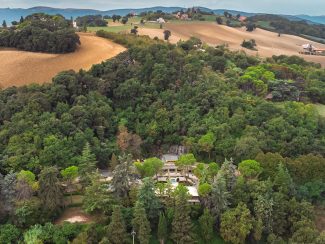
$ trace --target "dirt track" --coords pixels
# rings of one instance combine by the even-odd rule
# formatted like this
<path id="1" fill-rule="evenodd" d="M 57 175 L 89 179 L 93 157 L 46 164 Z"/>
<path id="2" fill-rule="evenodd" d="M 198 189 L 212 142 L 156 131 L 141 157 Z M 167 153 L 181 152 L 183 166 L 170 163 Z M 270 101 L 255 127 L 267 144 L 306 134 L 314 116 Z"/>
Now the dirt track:
<path id="1" fill-rule="evenodd" d="M 259 55 L 263 57 L 269 57 L 273 55 L 298 55 L 302 44 L 311 43 L 317 47 L 325 49 L 325 45 L 313 42 L 297 36 L 289 35 L 282 35 L 280 37 L 275 33 L 260 29 L 257 29 L 253 32 L 248 32 L 243 28 L 233 28 L 226 26 L 213 23 L 193 23 L 191 24 L 166 24 L 164 29 L 169 29 L 172 33 L 170 40 L 173 44 L 181 39 L 185 40 L 193 36 L 200 38 L 203 41 L 211 45 L 218 45 L 226 43 L 233 50 L 244 50 L 248 53 L 254 55 Z M 244 39 L 256 39 L 258 52 L 243 49 L 240 45 Z M 163 30 L 147 29 L 140 29 L 140 34 L 144 35 L 148 35 L 151 37 L 156 37 L 163 38 Z M 320 63 L 325 67 L 325 56 L 315 56 L 299 55 L 306 59 L 306 60 Z"/>
<path id="2" fill-rule="evenodd" d="M 67 54 L 52 54 L 36 53 L 14 50 L 10 50 L 0 49 L 0 86 L 3 88 L 11 86 L 19 86 L 32 83 L 39 83 L 50 82 L 52 78 L 59 72 L 72 69 L 77 71 L 80 69 L 89 69 L 92 65 L 103 61 L 115 56 L 126 49 L 125 48 L 108 40 L 97 37 L 91 34 L 79 33 L 82 45 L 78 48 L 76 52 Z"/>

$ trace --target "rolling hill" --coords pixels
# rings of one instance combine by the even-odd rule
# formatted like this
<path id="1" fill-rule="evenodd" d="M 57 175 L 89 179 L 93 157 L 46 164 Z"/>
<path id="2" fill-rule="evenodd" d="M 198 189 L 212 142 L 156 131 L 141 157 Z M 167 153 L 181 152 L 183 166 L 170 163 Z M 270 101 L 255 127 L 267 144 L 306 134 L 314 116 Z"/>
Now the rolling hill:
<path id="1" fill-rule="evenodd" d="M 131 9 L 116 9 L 103 11 L 101 10 L 87 9 L 65 8 L 66 9 L 58 8 L 54 8 L 41 6 L 26 9 L 20 8 L 0 8 L 0 21 L 5 20 L 9 23 L 15 20 L 19 20 L 22 15 L 24 17 L 31 14 L 40 12 L 48 14 L 60 14 L 67 18 L 73 17 L 74 18 L 81 16 L 90 15 L 110 15 L 117 14 L 123 16 L 131 12 L 139 13 L 149 11 L 153 11 L 162 10 L 163 12 L 170 13 L 180 10 L 185 9 L 182 7 L 167 7 L 159 6 L 147 8 Z M 306 20 L 310 22 L 315 23 L 325 24 L 325 16 L 294 15 L 281 15 L 291 20 Z M 201 9 L 208 12 L 213 12 L 216 14 L 223 14 L 226 10 L 234 15 L 240 14 L 249 17 L 263 13 L 251 13 L 240 11 L 235 10 L 219 9 L 215 9 L 215 10 L 203 7 L 198 7 Z"/>
<path id="2" fill-rule="evenodd" d="M 217 25 L 213 23 L 191 23 L 191 28 L 188 28 L 187 24 L 177 24 L 169 23 L 164 27 L 172 32 L 170 39 L 171 43 L 176 43 L 180 40 L 186 40 L 193 36 L 199 38 L 204 42 L 212 46 L 226 44 L 233 50 L 243 50 L 252 55 L 258 55 L 264 57 L 270 57 L 273 55 L 298 55 L 304 58 L 308 61 L 319 63 L 325 68 L 325 56 L 300 55 L 298 51 L 301 51 L 301 45 L 308 43 L 310 43 L 319 48 L 325 49 L 325 45 L 314 42 L 297 36 L 284 34 L 279 37 L 276 33 L 257 28 L 254 32 L 248 32 L 243 28 L 234 28 L 222 25 Z M 163 31 L 158 29 L 140 29 L 140 34 L 144 35 L 148 35 L 152 38 L 156 36 L 163 39 Z M 251 39 L 255 39 L 257 44 L 258 51 L 252 51 L 241 47 L 241 44 L 244 39 L 248 40 Z"/>

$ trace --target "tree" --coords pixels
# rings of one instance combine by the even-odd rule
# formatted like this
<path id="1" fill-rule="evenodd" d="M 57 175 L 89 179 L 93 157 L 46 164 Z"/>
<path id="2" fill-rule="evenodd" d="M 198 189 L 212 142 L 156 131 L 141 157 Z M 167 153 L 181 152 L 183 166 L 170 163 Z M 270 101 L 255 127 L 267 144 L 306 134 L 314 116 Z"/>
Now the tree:
<path id="1" fill-rule="evenodd" d="M 124 24 L 125 25 L 128 21 L 128 17 L 123 17 L 121 21 L 123 25 Z"/>
<path id="2" fill-rule="evenodd" d="M 219 16 L 217 17 L 216 18 L 216 22 L 220 25 L 224 24 L 223 23 L 223 19 Z"/>
<path id="3" fill-rule="evenodd" d="M 18 243 L 18 241 L 20 237 L 20 233 L 19 229 L 15 226 L 10 224 L 6 224 L 4 225 L 0 225 L 0 243 L 9 243 L 7 244 L 14 243 Z"/>
<path id="4" fill-rule="evenodd" d="M 315 226 L 315 225 L 312 221 L 308 220 L 302 220 L 300 221 L 295 223 L 294 225 L 295 231 L 289 241 L 289 243 L 315 243 L 317 238 L 319 235 L 319 233 Z"/>
<path id="5" fill-rule="evenodd" d="M 130 33 L 136 35 L 138 34 L 138 26 L 133 26 L 135 27 L 131 29 Z"/>
<path id="6" fill-rule="evenodd" d="M 189 196 L 188 191 L 186 187 L 182 185 L 178 185 L 175 191 L 175 202 L 174 217 L 172 223 L 172 231 L 171 236 L 174 242 L 179 244 L 192 243 L 194 242 L 192 236 L 192 223 L 190 217 L 190 208 L 188 202 Z"/>
<path id="7" fill-rule="evenodd" d="M 285 195 L 289 195 L 289 196 L 293 194 L 294 188 L 293 182 L 291 177 L 287 169 L 284 165 L 280 163 L 278 166 L 277 174 L 276 175 L 274 181 L 274 186 L 276 190 L 284 194 Z"/>
<path id="8" fill-rule="evenodd" d="M 210 212 L 214 217 L 217 223 L 218 223 L 222 213 L 224 213 L 228 208 L 230 204 L 230 194 L 227 189 L 226 181 L 223 175 L 224 174 L 219 173 L 218 174 L 215 181 L 213 182 L 210 195 L 208 198 L 206 206 L 210 211 Z"/>
<path id="9" fill-rule="evenodd" d="M 113 244 L 120 244 L 125 242 L 127 235 L 125 224 L 122 215 L 121 208 L 118 204 L 117 206 L 115 206 L 113 211 L 111 221 L 109 225 L 108 226 L 108 237 L 109 241 Z"/>
<path id="10" fill-rule="evenodd" d="M 7 24 L 5 20 L 3 20 L 2 26 L 3 28 L 7 28 Z"/>
<path id="11" fill-rule="evenodd" d="M 246 238 L 252 230 L 253 226 L 253 219 L 251 215 L 250 211 L 245 204 L 241 203 L 235 208 L 230 209 L 225 212 L 221 217 L 221 224 L 220 233 L 223 239 L 228 242 L 235 243 L 245 243 Z"/>
<path id="12" fill-rule="evenodd" d="M 39 175 L 39 190 L 38 195 L 42 203 L 42 207 L 45 213 L 49 216 L 53 215 L 62 205 L 63 201 L 63 195 L 60 182 L 58 178 L 59 173 L 56 167 L 45 167 L 41 172 Z"/>
<path id="13" fill-rule="evenodd" d="M 143 161 L 145 162 L 141 163 L 136 162 L 135 165 L 142 177 L 153 177 L 155 174 L 157 178 L 157 176 L 158 172 L 162 169 L 163 165 L 163 163 L 159 158 L 153 157 L 155 158 L 149 158 Z"/>
<path id="14" fill-rule="evenodd" d="M 176 163 L 176 165 L 180 167 L 185 169 L 185 176 L 188 176 L 189 174 L 189 167 L 195 164 L 196 160 L 197 161 L 194 155 L 190 153 L 191 154 L 184 154 L 180 156 Z"/>
<path id="15" fill-rule="evenodd" d="M 20 24 L 24 22 L 24 19 L 22 15 L 20 18 L 19 24 L 20 22 Z"/>
<path id="16" fill-rule="evenodd" d="M 150 240 L 150 231 L 151 233 L 150 223 L 148 219 L 147 218 L 146 212 L 144 208 L 140 202 L 137 202 L 135 206 L 134 213 L 134 217 L 132 221 L 132 224 L 138 240 L 139 240 L 139 242 L 144 244 L 148 244 Z"/>
<path id="17" fill-rule="evenodd" d="M 199 139 L 198 144 L 201 150 L 207 153 L 208 153 L 209 157 L 210 160 L 211 156 L 211 151 L 214 147 L 214 143 L 216 140 L 215 136 L 212 132 L 208 132 L 208 133 L 204 135 Z"/>
<path id="18" fill-rule="evenodd" d="M 5 213 L 7 213 L 12 214 L 14 210 L 15 206 L 15 202 L 17 194 L 17 188 L 16 190 L 17 181 L 17 177 L 15 173 L 10 172 L 10 173 L 5 176 L 2 182 L 1 190 L 1 194 L 3 199 L 3 206 Z"/>
<path id="19" fill-rule="evenodd" d="M 209 243 L 213 237 L 213 233 L 214 219 L 211 215 L 208 209 L 204 209 L 204 213 L 202 215 L 199 219 L 199 221 L 201 233 L 202 238 L 204 239 L 206 243 Z"/>
<path id="20" fill-rule="evenodd" d="M 85 186 L 85 185 L 89 184 L 90 180 L 90 176 L 96 169 L 96 163 L 97 165 L 96 157 L 91 151 L 90 144 L 87 142 L 84 147 L 82 153 L 82 154 L 79 158 L 79 174 L 81 183 Z"/>
<path id="21" fill-rule="evenodd" d="M 262 171 L 262 169 L 259 162 L 258 162 L 254 160 L 245 160 L 240 163 L 238 168 L 241 174 L 245 177 L 250 179 L 253 178 L 257 178 Z"/>
<path id="22" fill-rule="evenodd" d="M 24 242 L 27 244 L 41 244 L 43 243 L 42 239 L 43 233 L 44 235 L 43 230 L 41 225 L 36 225 L 24 233 Z"/>
<path id="23" fill-rule="evenodd" d="M 227 189 L 230 193 L 232 191 L 235 185 L 237 180 L 236 171 L 236 167 L 233 163 L 232 158 L 230 161 L 226 159 L 224 163 L 223 163 L 219 172 L 218 171 L 218 176 L 220 173 L 220 177 L 223 177 L 226 183 Z"/>
<path id="24" fill-rule="evenodd" d="M 120 124 L 119 129 L 117 136 L 117 143 L 120 150 L 125 153 L 130 153 L 135 157 L 139 156 L 141 149 L 142 140 L 141 137 L 136 134 L 130 133 L 128 131 L 127 127 L 123 125 L 121 125 Z"/>
<path id="25" fill-rule="evenodd" d="M 160 201 L 156 195 L 155 191 L 155 187 L 153 182 L 150 178 L 146 178 L 144 179 L 143 180 L 143 184 L 140 189 L 138 195 L 138 200 L 141 205 L 145 208 L 148 218 L 149 219 L 151 223 L 156 223 L 158 219 L 159 213 L 160 207 L 161 209 L 161 205 Z"/>
<path id="26" fill-rule="evenodd" d="M 118 198 L 123 199 L 127 198 L 129 193 L 130 187 L 130 180 L 131 182 L 130 173 L 130 158 L 129 154 L 119 158 L 119 162 L 120 162 L 115 168 L 113 172 L 113 178 L 111 182 L 115 194 Z"/>
<path id="27" fill-rule="evenodd" d="M 164 30 L 163 35 L 164 33 L 164 40 L 167 41 L 168 41 L 171 35 L 171 31 L 167 30 Z"/>
<path id="28" fill-rule="evenodd" d="M 71 193 L 70 195 L 71 197 L 71 204 L 72 202 L 72 189 L 71 189 L 73 182 L 78 176 L 78 170 L 79 170 L 77 166 L 71 166 L 67 168 L 60 171 L 61 175 L 65 181 L 67 185 L 67 191 Z"/>
<path id="29" fill-rule="evenodd" d="M 85 194 L 83 200 L 83 209 L 84 209 L 86 213 L 93 214 L 103 213 L 107 215 L 111 214 L 112 210 L 112 206 L 115 202 L 112 197 L 111 194 L 107 192 L 107 188 L 108 188 L 107 184 L 104 183 L 100 181 L 100 176 L 98 173 L 94 173 L 91 177 L 91 184 L 85 188 Z"/>
<path id="30" fill-rule="evenodd" d="M 160 243 L 160 244 L 164 244 L 168 237 L 168 231 L 167 220 L 165 216 L 161 211 L 159 215 L 159 220 L 157 234 L 158 239 Z"/>
<path id="31" fill-rule="evenodd" d="M 118 164 L 118 160 L 115 154 L 116 153 L 113 153 L 111 158 L 110 165 L 111 170 L 114 170 L 115 168 Z"/>
<path id="32" fill-rule="evenodd" d="M 251 32 L 255 30 L 256 29 L 256 25 L 254 23 L 250 22 L 249 21 L 246 25 L 246 31 Z"/>

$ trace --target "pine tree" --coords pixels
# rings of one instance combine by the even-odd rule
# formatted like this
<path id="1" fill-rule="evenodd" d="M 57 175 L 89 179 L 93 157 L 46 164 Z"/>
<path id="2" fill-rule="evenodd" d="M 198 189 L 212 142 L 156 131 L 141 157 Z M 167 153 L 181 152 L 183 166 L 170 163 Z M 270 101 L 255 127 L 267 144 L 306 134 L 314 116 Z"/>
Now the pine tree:
<path id="1" fill-rule="evenodd" d="M 110 165 L 111 170 L 114 170 L 115 168 L 118 164 L 118 160 L 115 154 L 113 153 L 111 158 Z"/>
<path id="2" fill-rule="evenodd" d="M 228 192 L 226 182 L 221 172 L 219 172 L 214 183 L 212 184 L 212 188 L 211 193 L 207 201 L 207 207 L 215 218 L 218 224 L 222 213 L 226 210 L 230 204 L 230 193 Z"/>
<path id="3" fill-rule="evenodd" d="M 81 181 L 81 182 L 83 185 L 87 185 L 90 181 L 90 174 L 93 173 L 96 169 L 96 163 L 97 165 L 96 157 L 91 151 L 90 144 L 87 142 L 84 147 L 82 153 L 82 154 L 79 159 L 79 173 Z"/>
<path id="4" fill-rule="evenodd" d="M 3 28 L 7 28 L 7 24 L 5 20 L 3 20 L 2 26 Z"/>
<path id="5" fill-rule="evenodd" d="M 164 244 L 167 239 L 168 235 L 167 221 L 165 215 L 162 213 L 160 213 L 159 218 L 158 231 L 157 235 L 159 240 L 161 244 Z"/>
<path id="6" fill-rule="evenodd" d="M 143 179 L 143 184 L 139 191 L 138 197 L 138 201 L 142 204 L 145 209 L 149 219 L 151 223 L 157 223 L 160 207 L 161 209 L 161 204 L 159 199 L 156 195 L 155 192 L 155 188 L 153 180 L 150 178 L 147 178 Z"/>
<path id="7" fill-rule="evenodd" d="M 176 195 L 175 199 L 175 203 L 174 218 L 172 224 L 172 232 L 171 236 L 174 242 L 180 244 L 186 244 L 193 243 L 193 239 L 191 235 L 192 231 L 192 223 L 190 217 L 190 207 L 188 201 L 189 197 L 187 188 L 183 185 L 179 185 L 176 189 L 175 191 Z"/>
<path id="8" fill-rule="evenodd" d="M 226 159 L 224 163 L 223 163 L 219 172 L 220 172 L 225 180 L 227 188 L 227 189 L 230 193 L 233 189 L 236 183 L 237 178 L 236 173 L 236 167 L 233 163 L 232 159 L 229 161 Z"/>
<path id="9" fill-rule="evenodd" d="M 199 219 L 201 234 L 203 238 L 206 242 L 207 244 L 212 239 L 213 235 L 213 231 L 214 219 L 211 215 L 208 209 L 205 209 L 203 214 L 202 215 Z"/>
<path id="10" fill-rule="evenodd" d="M 122 216 L 121 207 L 119 206 L 115 206 L 113 211 L 112 216 L 111 222 L 108 227 L 108 237 L 109 241 L 113 244 L 121 244 L 125 242 L 127 234 L 125 224 Z"/>
<path id="11" fill-rule="evenodd" d="M 150 231 L 151 233 L 150 223 L 147 218 L 147 216 L 144 208 L 140 202 L 137 202 L 134 211 L 134 217 L 132 223 L 134 230 L 136 233 L 137 238 L 141 244 L 149 244 L 150 238 Z"/>
<path id="12" fill-rule="evenodd" d="M 278 166 L 278 170 L 275 177 L 274 182 L 273 181 L 275 189 L 285 195 L 292 196 L 294 192 L 294 188 L 293 181 L 286 167 L 281 163 Z"/>
<path id="13" fill-rule="evenodd" d="M 129 159 L 124 157 L 120 157 L 119 160 L 120 163 L 116 166 L 113 172 L 113 178 L 111 183 L 114 189 L 114 192 L 117 197 L 121 199 L 125 199 L 129 196 L 130 186 L 130 163 Z"/>
<path id="14" fill-rule="evenodd" d="M 59 179 L 58 178 L 59 172 L 57 168 L 55 167 L 47 167 L 42 170 L 39 176 L 39 197 L 42 203 L 43 210 L 48 213 L 50 217 L 58 208 L 62 206 L 63 199 L 63 195 Z"/>
<path id="15" fill-rule="evenodd" d="M 16 197 L 17 192 L 16 191 L 17 178 L 15 173 L 11 172 L 4 177 L 2 181 L 1 192 L 3 202 L 3 206 L 4 212 L 10 213 L 14 210 Z"/>
<path id="16" fill-rule="evenodd" d="M 19 22 L 20 24 L 24 22 L 24 19 L 22 15 Z"/>

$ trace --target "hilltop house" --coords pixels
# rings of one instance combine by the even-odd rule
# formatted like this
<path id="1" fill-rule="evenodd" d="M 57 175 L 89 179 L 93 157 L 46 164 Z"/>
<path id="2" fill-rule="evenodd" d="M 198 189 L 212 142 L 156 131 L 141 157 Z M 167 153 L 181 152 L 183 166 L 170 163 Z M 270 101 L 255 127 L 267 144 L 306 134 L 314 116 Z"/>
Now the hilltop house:
<path id="1" fill-rule="evenodd" d="M 176 188 L 180 182 L 186 186 L 191 197 L 189 202 L 194 203 L 199 203 L 199 195 L 197 190 L 199 183 L 198 179 L 193 173 L 194 166 L 187 169 L 182 169 L 175 165 L 179 157 L 177 154 L 164 154 L 161 158 L 164 164 L 162 170 L 154 177 L 158 182 L 165 183 L 170 182 L 173 188 Z"/>

